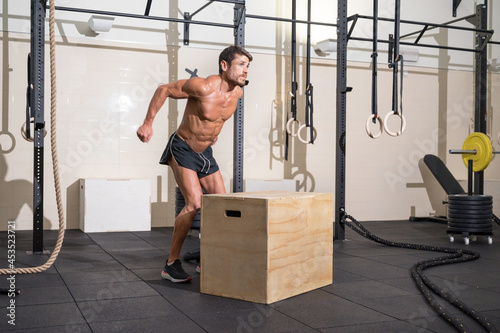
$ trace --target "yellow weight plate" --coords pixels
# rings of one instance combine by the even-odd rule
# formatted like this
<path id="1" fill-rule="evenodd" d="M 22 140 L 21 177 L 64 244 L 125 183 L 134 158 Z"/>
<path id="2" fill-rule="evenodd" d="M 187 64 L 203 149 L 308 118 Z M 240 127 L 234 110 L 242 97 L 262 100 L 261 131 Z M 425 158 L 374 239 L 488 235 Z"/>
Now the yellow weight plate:
<path id="1" fill-rule="evenodd" d="M 492 158 L 492 154 L 493 150 L 492 144 L 489 138 L 485 134 L 478 132 L 474 132 L 468 136 L 464 142 L 462 149 L 465 150 L 476 150 L 476 154 L 462 154 L 463 161 L 466 167 L 468 167 L 468 160 L 471 159 L 473 160 L 473 171 L 478 172 L 483 171 L 489 164 Z"/>

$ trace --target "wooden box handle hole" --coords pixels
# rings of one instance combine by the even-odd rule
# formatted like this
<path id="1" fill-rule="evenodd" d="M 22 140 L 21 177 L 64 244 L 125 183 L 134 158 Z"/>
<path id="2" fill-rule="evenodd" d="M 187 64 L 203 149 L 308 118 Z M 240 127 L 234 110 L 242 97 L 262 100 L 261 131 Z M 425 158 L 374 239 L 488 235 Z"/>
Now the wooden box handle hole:
<path id="1" fill-rule="evenodd" d="M 225 210 L 225 216 L 228 217 L 232 217 L 241 218 L 241 211 L 237 210 Z"/>

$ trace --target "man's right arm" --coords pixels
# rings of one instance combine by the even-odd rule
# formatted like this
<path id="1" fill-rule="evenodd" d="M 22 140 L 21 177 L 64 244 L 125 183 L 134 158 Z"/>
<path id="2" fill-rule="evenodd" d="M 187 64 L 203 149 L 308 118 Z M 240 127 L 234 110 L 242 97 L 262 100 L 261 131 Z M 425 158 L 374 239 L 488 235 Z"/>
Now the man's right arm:
<path id="1" fill-rule="evenodd" d="M 165 102 L 168 97 L 175 99 L 180 99 L 190 97 L 182 89 L 187 80 L 181 80 L 170 83 L 162 85 L 157 88 L 150 102 L 146 116 L 143 123 L 137 131 L 137 135 L 142 142 L 149 142 L 153 134 L 152 126 L 155 117 Z"/>

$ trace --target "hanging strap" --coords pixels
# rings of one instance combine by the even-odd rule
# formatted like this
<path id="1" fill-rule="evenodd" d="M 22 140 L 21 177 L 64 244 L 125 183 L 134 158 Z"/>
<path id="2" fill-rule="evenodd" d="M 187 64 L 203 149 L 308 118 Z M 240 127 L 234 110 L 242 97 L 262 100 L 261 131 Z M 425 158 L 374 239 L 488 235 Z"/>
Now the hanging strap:
<path id="1" fill-rule="evenodd" d="M 372 58 L 372 98 L 371 103 L 372 121 L 374 123 L 376 123 L 378 115 L 377 84 L 377 68 L 378 48 L 377 43 L 378 45 L 378 0 L 374 0 L 373 5 L 373 51 L 371 56 Z"/>
<path id="2" fill-rule="evenodd" d="M 310 135 L 310 141 L 313 145 L 315 137 L 314 135 L 313 116 L 314 107 L 313 104 L 313 86 L 310 82 L 305 92 L 306 96 L 306 127 L 309 127 Z"/>
<path id="3" fill-rule="evenodd" d="M 398 95 L 397 97 L 398 89 L 398 63 L 399 59 L 400 33 L 400 0 L 395 0 L 395 8 L 394 31 L 394 40 L 393 49 L 394 51 L 392 64 L 393 68 L 393 90 L 392 109 L 395 115 L 398 113 Z"/>
<path id="4" fill-rule="evenodd" d="M 365 127 L 367 133 L 371 138 L 375 139 L 381 136 L 383 132 L 383 121 L 378 115 L 378 58 L 378 0 L 374 0 L 373 5 L 373 50 L 371 55 L 372 59 L 372 80 L 371 103 L 371 113 L 366 122 Z M 378 120 L 379 124 L 379 132 L 372 132 L 371 128 L 370 123 L 376 124 Z"/>
<path id="5" fill-rule="evenodd" d="M 308 12 L 307 17 L 308 21 L 307 28 L 307 51 L 306 86 L 305 94 L 306 96 L 305 123 L 305 127 L 309 128 L 310 141 L 300 139 L 300 132 L 299 134 L 299 138 L 302 142 L 309 143 L 313 144 L 315 139 L 315 130 L 313 124 L 313 109 L 314 111 L 313 102 L 313 86 L 310 81 L 311 63 L 311 23 L 310 25 L 311 17 L 311 0 L 308 0 Z"/>
<path id="6" fill-rule="evenodd" d="M 292 20 L 291 53 L 292 80 L 291 85 L 291 114 L 292 118 L 290 120 L 287 112 L 286 125 L 285 152 L 285 160 L 288 160 L 289 140 L 289 136 L 294 134 L 292 132 L 293 130 L 289 128 L 291 122 L 297 122 L 297 112 L 296 97 L 297 93 L 296 70 L 296 13 L 296 0 L 292 0 Z"/>
<path id="7" fill-rule="evenodd" d="M 403 129 L 403 88 L 404 68 L 404 62 L 403 55 L 400 54 L 399 57 L 399 62 L 401 66 L 400 73 L 400 95 L 399 102 L 400 100 L 399 112 L 401 120 L 401 133 Z"/>
<path id="8" fill-rule="evenodd" d="M 403 110 L 402 105 L 403 85 L 404 69 L 403 56 L 399 53 L 400 39 L 400 0 L 395 0 L 395 6 L 394 35 L 389 35 L 389 68 L 393 68 L 393 80 L 392 103 L 392 111 L 387 114 L 384 119 L 384 125 L 385 132 L 391 136 L 399 136 L 405 131 L 406 122 L 402 112 Z M 399 130 L 396 133 L 388 129 L 388 118 L 392 115 L 399 116 L 401 121 Z M 398 101 L 398 80 L 400 80 L 399 99 L 399 104 Z M 398 79 L 398 74 L 399 66 L 401 66 L 400 76 Z"/>
<path id="9" fill-rule="evenodd" d="M 296 0 L 293 0 L 292 7 L 292 21 L 293 19 L 292 25 L 291 58 L 292 73 L 291 92 L 291 113 L 294 120 L 298 119 L 297 118 L 297 104 L 296 106 L 297 89 L 298 85 L 297 84 L 296 48 L 296 21 L 295 23 L 296 17 Z"/>
<path id="10" fill-rule="evenodd" d="M 395 15 L 394 38 L 394 56 L 393 71 L 394 75 L 393 80 L 393 111 L 395 115 L 399 115 L 401 120 L 401 124 L 400 128 L 402 134 L 403 124 L 403 113 L 402 102 L 403 88 L 404 66 L 404 62 L 403 57 L 400 53 L 400 24 L 401 8 L 401 4 L 400 0 L 395 0 Z M 397 76 L 399 63 L 401 67 L 400 74 L 399 110 L 398 107 L 398 93 L 397 89 L 398 87 Z"/>

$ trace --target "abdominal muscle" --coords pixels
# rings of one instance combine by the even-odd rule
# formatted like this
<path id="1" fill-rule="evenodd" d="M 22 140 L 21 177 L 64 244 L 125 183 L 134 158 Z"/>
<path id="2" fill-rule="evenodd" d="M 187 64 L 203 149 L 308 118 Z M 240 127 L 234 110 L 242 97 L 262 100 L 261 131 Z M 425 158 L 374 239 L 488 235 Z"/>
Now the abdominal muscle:
<path id="1" fill-rule="evenodd" d="M 224 122 L 221 118 L 215 121 L 205 120 L 201 120 L 196 116 L 185 115 L 185 116 L 176 132 L 179 137 L 184 141 L 196 152 L 200 153 L 206 150 L 214 142 L 221 130 Z"/>

